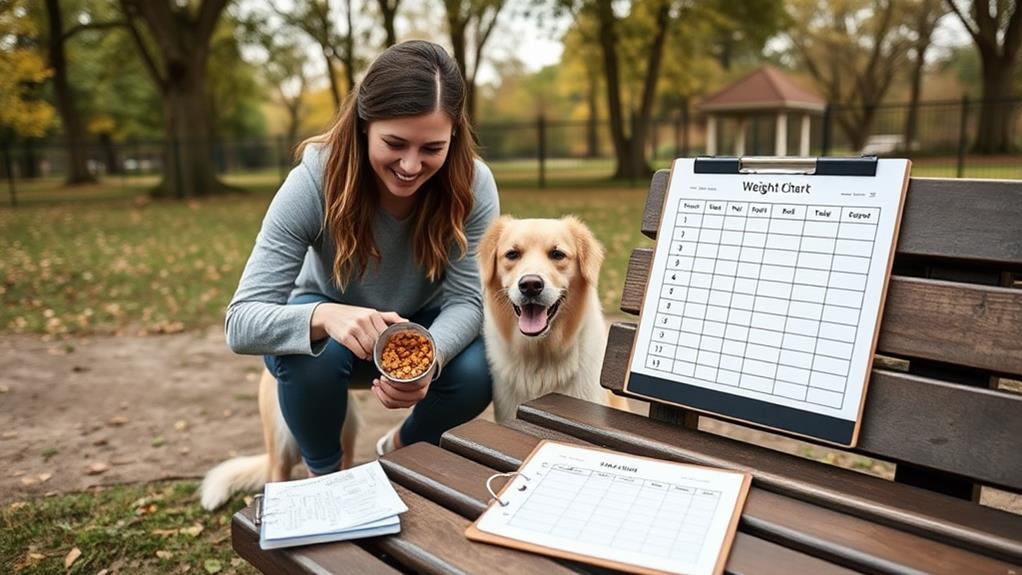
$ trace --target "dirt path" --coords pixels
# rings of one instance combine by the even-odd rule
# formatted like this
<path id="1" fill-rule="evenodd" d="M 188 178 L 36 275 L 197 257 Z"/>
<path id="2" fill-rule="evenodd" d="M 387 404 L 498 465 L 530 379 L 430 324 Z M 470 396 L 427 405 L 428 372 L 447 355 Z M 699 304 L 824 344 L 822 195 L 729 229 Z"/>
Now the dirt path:
<path id="1" fill-rule="evenodd" d="M 98 485 L 182 477 L 200 478 L 211 466 L 232 455 L 257 453 L 262 449 L 256 395 L 261 359 L 233 354 L 226 348 L 221 331 L 214 328 L 205 332 L 143 337 L 94 337 L 66 342 L 45 342 L 30 336 L 0 336 L 0 453 L 0 503 L 55 492 L 75 491 Z M 364 419 L 355 458 L 369 460 L 376 437 L 404 418 L 405 410 L 387 411 L 366 391 L 354 391 Z"/>

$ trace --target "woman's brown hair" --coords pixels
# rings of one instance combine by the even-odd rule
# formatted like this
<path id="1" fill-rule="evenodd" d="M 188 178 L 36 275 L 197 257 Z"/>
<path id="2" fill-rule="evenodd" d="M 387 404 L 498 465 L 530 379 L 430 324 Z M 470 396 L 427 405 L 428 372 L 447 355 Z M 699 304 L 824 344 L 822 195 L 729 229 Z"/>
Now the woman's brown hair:
<path id="1" fill-rule="evenodd" d="M 390 47 L 375 59 L 364 78 L 348 96 L 333 127 L 327 132 L 304 141 L 298 151 L 299 158 L 307 143 L 321 143 L 328 149 L 324 175 L 325 227 L 337 246 L 333 266 L 333 279 L 343 292 L 351 278 L 363 275 L 371 259 L 380 260 L 380 254 L 373 238 L 372 224 L 378 205 L 377 185 L 368 156 L 367 127 L 373 121 L 428 114 L 441 109 L 451 118 L 453 130 L 447 157 L 442 167 L 416 193 L 416 208 L 413 213 L 413 247 L 416 260 L 431 282 L 439 279 L 452 256 L 451 247 L 457 245 L 463 258 L 468 250 L 464 222 L 472 207 L 475 148 L 465 113 L 465 85 L 456 63 L 440 45 L 424 41 L 408 41 Z"/>

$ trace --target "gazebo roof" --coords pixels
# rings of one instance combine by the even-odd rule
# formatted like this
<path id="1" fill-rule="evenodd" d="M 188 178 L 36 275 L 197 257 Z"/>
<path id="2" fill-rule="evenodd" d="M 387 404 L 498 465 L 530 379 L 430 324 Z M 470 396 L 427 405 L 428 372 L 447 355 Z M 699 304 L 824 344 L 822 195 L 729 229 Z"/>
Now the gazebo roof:
<path id="1" fill-rule="evenodd" d="M 779 70 L 769 65 L 757 69 L 741 79 L 727 86 L 703 101 L 699 108 L 706 112 L 731 112 L 761 110 L 802 110 L 822 112 L 827 102 L 819 96 L 796 85 L 789 77 Z"/>

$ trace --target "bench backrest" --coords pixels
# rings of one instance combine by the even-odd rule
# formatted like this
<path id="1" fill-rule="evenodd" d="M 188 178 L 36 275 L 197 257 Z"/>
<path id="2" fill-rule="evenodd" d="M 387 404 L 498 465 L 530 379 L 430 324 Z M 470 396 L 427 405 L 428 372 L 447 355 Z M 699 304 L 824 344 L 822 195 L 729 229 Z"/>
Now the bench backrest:
<path id="1" fill-rule="evenodd" d="M 856 452 L 899 464 L 896 479 L 966 498 L 977 498 L 979 484 L 1022 492 L 1022 392 L 1010 379 L 1022 380 L 1022 290 L 1012 287 L 1016 276 L 1022 278 L 1022 182 L 913 178 L 909 188 L 876 353 L 899 361 L 882 365 L 902 364 L 905 370 L 879 368 L 880 362 L 874 364 Z M 621 391 L 636 325 L 621 322 L 612 326 L 602 376 L 603 387 Z M 639 314 L 653 250 L 639 247 L 631 255 L 620 307 L 625 313 Z M 642 223 L 642 234 L 655 239 L 670 172 L 662 169 L 653 176 Z M 694 428 L 696 417 L 678 408 L 653 404 L 650 417 L 677 421 Z"/>

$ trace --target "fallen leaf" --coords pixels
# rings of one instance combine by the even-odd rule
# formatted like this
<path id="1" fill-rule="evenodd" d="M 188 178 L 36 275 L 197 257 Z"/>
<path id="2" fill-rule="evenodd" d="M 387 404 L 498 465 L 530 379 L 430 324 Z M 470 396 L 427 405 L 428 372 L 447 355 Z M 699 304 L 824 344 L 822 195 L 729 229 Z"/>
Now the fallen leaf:
<path id="1" fill-rule="evenodd" d="M 219 573 L 222 569 L 222 565 L 220 561 L 216 559 L 207 559 L 204 563 L 204 567 L 206 572 L 212 574 Z"/>
<path id="2" fill-rule="evenodd" d="M 29 552 L 28 555 L 29 559 L 34 561 L 38 561 L 42 560 L 46 558 L 46 556 L 40 553 L 36 552 Z"/>
<path id="3" fill-rule="evenodd" d="M 179 449 L 179 454 L 184 455 L 188 455 L 190 452 L 190 447 L 184 446 Z"/>
<path id="4" fill-rule="evenodd" d="M 154 437 L 151 441 L 151 446 L 154 447 L 160 447 L 165 444 L 165 440 L 163 436 L 156 436 L 158 437 Z"/>
<path id="5" fill-rule="evenodd" d="M 9 510 L 13 511 L 19 509 L 28 505 L 28 503 L 24 501 L 18 501 L 11 503 L 9 506 Z"/>
<path id="6" fill-rule="evenodd" d="M 188 422 L 185 420 L 179 420 L 175 422 L 175 429 L 179 431 L 183 431 L 187 429 L 188 427 Z"/>
<path id="7" fill-rule="evenodd" d="M 67 554 L 64 560 L 65 569 L 69 569 L 74 563 L 82 554 L 81 550 L 77 547 L 75 547 Z"/>
<path id="8" fill-rule="evenodd" d="M 150 532 L 154 535 L 162 537 L 169 537 L 177 535 L 179 530 L 177 529 L 154 529 Z"/>
<path id="9" fill-rule="evenodd" d="M 112 417 L 108 420 L 108 424 L 115 427 L 124 425 L 130 421 L 127 417 L 121 415 L 117 415 Z"/>
<path id="10" fill-rule="evenodd" d="M 30 477 L 22 477 L 20 481 L 22 485 L 26 486 L 30 486 L 35 485 L 38 481 L 37 479 Z"/>
<path id="11" fill-rule="evenodd" d="M 51 473 L 45 472 L 47 473 L 40 473 L 38 476 L 38 480 L 41 482 L 45 482 L 52 478 L 53 474 Z"/>
<path id="12" fill-rule="evenodd" d="M 232 567 L 237 567 L 241 566 L 244 561 L 244 560 L 239 557 L 235 557 L 231 559 L 230 563 Z"/>
<path id="13" fill-rule="evenodd" d="M 10 387 L 7 385 L 0 385 L 0 393 L 7 393 L 10 391 Z"/>
<path id="14" fill-rule="evenodd" d="M 204 529 L 203 525 L 197 523 L 189 527 L 180 529 L 180 533 L 188 535 L 192 537 L 197 537 Z"/>
<path id="15" fill-rule="evenodd" d="M 94 475 L 101 474 L 107 471 L 110 467 L 107 463 L 99 462 L 94 462 L 87 467 L 86 473 L 89 475 Z"/>
<path id="16" fill-rule="evenodd" d="M 109 571 L 108 569 L 104 568 L 95 575 L 108 575 Z"/>
<path id="17" fill-rule="evenodd" d="M 157 550 L 155 553 L 158 558 L 166 560 L 172 558 L 174 554 L 170 551 L 162 550 Z"/>
<path id="18" fill-rule="evenodd" d="M 7 439 L 14 438 L 18 436 L 18 432 L 16 431 L 6 431 L 2 433 L 2 438 Z"/>

